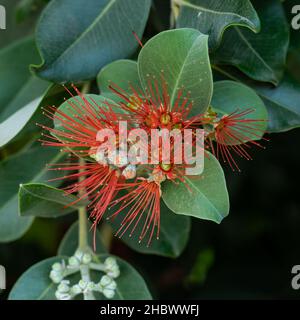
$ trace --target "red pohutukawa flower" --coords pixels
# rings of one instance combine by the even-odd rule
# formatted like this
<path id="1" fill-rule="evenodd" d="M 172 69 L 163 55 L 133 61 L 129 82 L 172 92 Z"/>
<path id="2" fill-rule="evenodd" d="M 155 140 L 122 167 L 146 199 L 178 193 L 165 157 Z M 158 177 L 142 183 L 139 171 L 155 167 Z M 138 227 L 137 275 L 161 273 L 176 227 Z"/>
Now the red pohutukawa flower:
<path id="1" fill-rule="evenodd" d="M 45 114 L 56 122 L 55 128 L 43 127 L 52 134 L 43 134 L 47 138 L 43 145 L 61 147 L 77 159 L 69 163 L 56 165 L 50 169 L 69 172 L 61 178 L 72 181 L 65 189 L 66 194 L 79 194 L 76 202 L 86 199 L 90 201 L 88 206 L 91 210 L 90 216 L 94 221 L 95 226 L 110 208 L 110 218 L 121 216 L 121 225 L 116 235 L 123 236 L 127 230 L 130 236 L 140 224 L 141 230 L 139 237 L 140 242 L 148 235 L 148 246 L 154 235 L 159 239 L 160 219 L 161 185 L 166 179 L 175 183 L 185 183 L 188 189 L 185 178 L 192 163 L 184 156 L 179 163 L 177 156 L 183 153 L 183 144 L 176 148 L 176 142 L 182 142 L 190 147 L 192 157 L 200 150 L 204 151 L 204 137 L 213 153 L 220 156 L 233 167 L 238 167 L 230 152 L 232 151 L 245 158 L 251 158 L 246 150 L 249 143 L 260 146 L 255 140 L 259 129 L 259 120 L 243 118 L 252 111 L 235 112 L 221 117 L 210 111 L 203 115 L 189 116 L 194 102 L 179 89 L 173 103 L 170 98 L 167 85 L 162 76 L 159 82 L 149 76 L 148 86 L 145 91 L 131 87 L 128 93 L 112 83 L 111 90 L 123 100 L 117 103 L 112 103 L 103 99 L 96 102 L 92 96 L 84 96 L 74 86 L 77 96 L 67 101 L 69 107 L 56 109 L 52 106 L 45 110 Z M 146 137 L 142 138 L 139 147 L 139 152 L 132 159 L 122 150 L 120 122 L 127 122 L 127 133 L 138 128 L 146 131 Z M 178 140 L 174 135 L 170 139 L 170 158 L 165 160 L 164 155 L 163 134 L 166 128 L 168 132 L 174 129 L 181 134 Z M 98 133 L 102 130 L 111 130 L 117 139 L 99 139 Z M 158 143 L 153 151 L 151 139 L 152 132 L 155 128 L 162 136 L 158 136 Z M 195 131 L 196 127 L 204 129 L 205 135 L 200 139 Z M 131 148 L 136 142 L 128 138 L 125 143 L 127 148 Z M 147 163 L 143 162 L 141 153 L 146 156 Z M 217 143 L 216 149 L 212 143 Z"/>
<path id="2" fill-rule="evenodd" d="M 247 117 L 256 111 L 253 109 L 246 109 L 242 111 L 237 110 L 229 114 L 220 116 L 217 113 L 210 110 L 204 115 L 201 118 L 197 123 L 203 126 L 206 131 L 206 146 L 218 159 L 222 159 L 224 163 L 228 163 L 232 170 L 240 171 L 239 167 L 235 159 L 233 154 L 238 156 L 247 160 L 252 160 L 249 150 L 253 145 L 261 148 L 265 148 L 256 141 L 261 139 L 268 140 L 262 137 L 265 131 L 266 120 Z"/>

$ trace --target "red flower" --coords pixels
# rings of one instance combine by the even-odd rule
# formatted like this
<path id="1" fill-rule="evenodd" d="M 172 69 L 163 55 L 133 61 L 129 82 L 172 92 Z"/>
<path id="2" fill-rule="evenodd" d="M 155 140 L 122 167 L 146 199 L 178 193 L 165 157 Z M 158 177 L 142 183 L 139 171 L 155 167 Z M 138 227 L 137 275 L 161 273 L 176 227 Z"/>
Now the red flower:
<path id="1" fill-rule="evenodd" d="M 211 126 L 208 130 L 209 132 L 206 138 L 208 142 L 208 146 L 217 158 L 221 157 L 224 162 L 228 163 L 233 171 L 240 170 L 232 154 L 232 152 L 240 157 L 248 160 L 252 159 L 248 151 L 251 147 L 253 145 L 263 148 L 261 144 L 256 141 L 260 139 L 264 132 L 264 124 L 266 120 L 253 119 L 244 117 L 256 110 L 252 109 L 247 109 L 243 111 L 236 110 L 228 115 L 224 115 L 219 120 L 216 113 L 211 113 L 207 116 L 202 118 L 201 122 L 205 128 L 206 125 Z M 217 144 L 216 148 L 213 146 L 215 141 Z"/>

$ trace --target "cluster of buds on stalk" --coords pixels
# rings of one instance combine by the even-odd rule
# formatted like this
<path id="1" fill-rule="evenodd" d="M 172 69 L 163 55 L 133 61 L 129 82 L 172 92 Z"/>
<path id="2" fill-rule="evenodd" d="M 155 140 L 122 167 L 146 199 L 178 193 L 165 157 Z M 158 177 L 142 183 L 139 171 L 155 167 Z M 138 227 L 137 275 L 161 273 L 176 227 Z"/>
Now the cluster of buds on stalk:
<path id="1" fill-rule="evenodd" d="M 120 270 L 115 258 L 109 257 L 105 259 L 104 263 L 100 263 L 94 259 L 94 256 L 88 252 L 82 252 L 81 250 L 77 250 L 73 256 L 69 258 L 66 263 L 64 259 L 62 262 L 57 262 L 52 265 L 52 269 L 50 273 L 50 279 L 57 285 L 57 289 L 55 295 L 58 300 L 69 300 L 73 299 L 78 295 L 83 295 L 85 300 L 95 300 L 94 293 L 102 293 L 106 298 L 111 299 L 115 296 L 117 285 L 114 279 L 118 278 L 120 274 Z M 95 271 L 103 273 L 103 274 L 98 282 L 94 282 L 91 278 L 90 271 Z M 80 279 L 76 284 L 71 284 L 71 280 L 67 279 L 71 276 L 76 274 L 80 275 Z"/>

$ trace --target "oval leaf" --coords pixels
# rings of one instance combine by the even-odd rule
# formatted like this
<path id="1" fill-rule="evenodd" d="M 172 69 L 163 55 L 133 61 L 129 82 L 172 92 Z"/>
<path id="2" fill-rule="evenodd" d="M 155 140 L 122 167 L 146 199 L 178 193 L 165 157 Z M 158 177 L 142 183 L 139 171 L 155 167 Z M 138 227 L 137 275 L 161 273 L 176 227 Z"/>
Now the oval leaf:
<path id="1" fill-rule="evenodd" d="M 212 106 L 215 111 L 220 112 L 224 114 L 230 114 L 238 110 L 240 112 L 250 109 L 254 110 L 254 111 L 242 117 L 244 119 L 252 119 L 262 121 L 255 123 L 256 130 L 251 130 L 251 132 L 245 134 L 246 139 L 244 139 L 244 142 L 252 140 L 260 140 L 264 134 L 266 130 L 268 123 L 268 113 L 265 107 L 263 102 L 260 98 L 255 92 L 255 91 L 243 84 L 232 81 L 219 81 L 214 83 L 214 91 L 212 101 Z"/>
<path id="2" fill-rule="evenodd" d="M 45 167 L 46 163 L 53 163 L 58 161 L 63 155 L 62 153 L 57 153 L 57 150 L 37 147 L 25 151 L 17 155 L 11 157 L 5 160 L 0 163 L 0 180 L 6 182 L 0 184 L 0 242 L 7 242 L 15 240 L 22 236 L 28 229 L 33 221 L 33 217 L 20 217 L 18 213 L 18 194 L 19 184 L 30 181 L 45 181 L 51 178 L 51 172 Z"/>
<path id="3" fill-rule="evenodd" d="M 55 218 L 63 216 L 69 213 L 73 212 L 86 204 L 85 202 L 79 202 L 71 206 L 69 205 L 74 202 L 79 198 L 72 195 L 65 195 L 64 191 L 45 184 L 37 183 L 29 183 L 27 184 L 21 184 L 19 190 L 19 211 L 21 216 L 30 216 L 50 218 Z"/>
<path id="4" fill-rule="evenodd" d="M 129 56 L 134 52 L 138 45 L 136 40 L 132 33 L 133 30 L 141 37 L 148 17 L 151 0 L 67 0 L 63 1 L 57 0 L 52 0 L 42 13 L 39 23 L 37 27 L 36 38 L 37 44 L 44 61 L 41 66 L 35 66 L 35 70 L 39 76 L 56 82 L 77 81 L 87 79 L 94 78 L 102 67 L 108 63 L 117 59 Z"/>
<path id="5" fill-rule="evenodd" d="M 300 110 L 298 101 L 300 101 L 300 83 L 292 76 L 287 71 L 284 76 L 284 77 L 277 87 L 267 84 L 263 84 L 252 81 L 250 81 L 244 77 L 230 69 L 228 70 L 224 68 L 218 67 L 215 76 L 216 76 L 222 79 L 230 79 L 244 83 L 252 88 L 263 101 L 268 111 L 268 132 L 282 132 L 290 130 L 294 128 L 300 127 Z"/>
<path id="6" fill-rule="evenodd" d="M 247 75 L 256 80 L 278 84 L 283 75 L 285 63 L 289 40 L 289 30 L 282 6 L 279 0 L 264 0 L 266 1 L 255 0 L 253 3 L 261 19 L 261 32 L 256 34 L 244 28 L 232 27 L 224 33 L 222 44 L 216 52 L 213 58 L 214 63 L 227 64 L 234 65 Z"/>
<path id="7" fill-rule="evenodd" d="M 114 96 L 113 100 L 117 101 L 119 100 L 116 95 L 112 95 L 112 91 L 108 88 L 111 84 L 115 84 L 122 89 L 130 93 L 131 91 L 130 85 L 137 90 L 140 86 L 140 82 L 138 72 L 137 62 L 130 60 L 118 60 L 104 67 L 100 72 L 97 78 L 98 87 L 101 93 L 107 96 L 107 94 Z"/>
<path id="8" fill-rule="evenodd" d="M 227 216 L 229 212 L 229 201 L 224 174 L 222 169 L 217 159 L 211 154 L 207 153 L 208 156 L 205 156 L 204 171 L 201 176 L 184 177 L 189 188 L 183 183 L 175 184 L 167 180 L 162 186 L 162 197 L 167 206 L 175 213 L 213 221 L 217 223 L 221 222 L 223 218 Z"/>
<path id="9" fill-rule="evenodd" d="M 190 92 L 190 100 L 194 102 L 192 112 L 189 114 L 194 115 L 205 112 L 209 105 L 212 93 L 212 77 L 208 53 L 208 36 L 202 34 L 198 31 L 193 29 L 180 29 L 162 32 L 148 41 L 141 51 L 138 58 L 138 69 L 142 84 L 146 90 L 150 76 L 160 80 L 163 70 L 163 77 L 167 84 L 170 97 L 171 107 L 177 98 L 179 88 L 183 90 L 185 96 Z"/>
<path id="10" fill-rule="evenodd" d="M 0 103 L 1 107 L 0 114 L 0 148 L 8 143 L 23 129 L 37 109 L 43 97 L 50 85 L 48 82 L 39 79 L 31 74 L 29 70 L 29 64 L 33 62 L 39 62 L 39 57 L 34 42 L 34 38 L 27 38 L 16 43 L 0 51 L 0 81 L 1 85 L 0 90 Z"/>
<path id="11" fill-rule="evenodd" d="M 260 22 L 256 12 L 249 0 L 222 0 L 220 3 L 220 0 L 189 0 L 191 1 L 181 0 L 177 2 L 180 6 L 180 10 L 177 22 L 177 27 L 188 27 L 197 29 L 203 33 L 209 35 L 209 46 L 211 50 L 215 49 L 219 44 L 225 29 L 232 25 L 237 25 L 249 28 L 254 32 L 258 32 L 260 28 Z"/>

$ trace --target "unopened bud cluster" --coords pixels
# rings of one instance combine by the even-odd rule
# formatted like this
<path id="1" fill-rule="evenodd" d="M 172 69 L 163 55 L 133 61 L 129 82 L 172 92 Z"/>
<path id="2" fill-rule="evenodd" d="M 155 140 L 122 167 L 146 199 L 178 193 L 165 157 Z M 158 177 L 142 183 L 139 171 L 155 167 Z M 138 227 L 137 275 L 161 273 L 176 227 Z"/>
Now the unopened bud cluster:
<path id="1" fill-rule="evenodd" d="M 60 263 L 58 262 L 52 265 L 52 269 L 50 275 L 51 280 L 58 285 L 55 295 L 58 300 L 70 300 L 81 293 L 85 297 L 93 297 L 93 292 L 98 292 L 103 294 L 106 298 L 111 299 L 114 297 L 117 285 L 114 279 L 120 275 L 119 267 L 116 261 L 112 256 L 105 259 L 104 263 L 97 263 L 93 262 L 93 257 L 91 253 L 85 253 L 79 250 L 77 250 L 73 257 L 69 257 L 67 265 L 64 260 Z M 93 282 L 90 278 L 90 270 L 100 271 L 105 273 L 100 279 L 98 283 Z M 70 280 L 66 279 L 69 276 L 76 273 L 80 273 L 81 277 L 80 281 L 77 284 L 71 285 Z"/>

